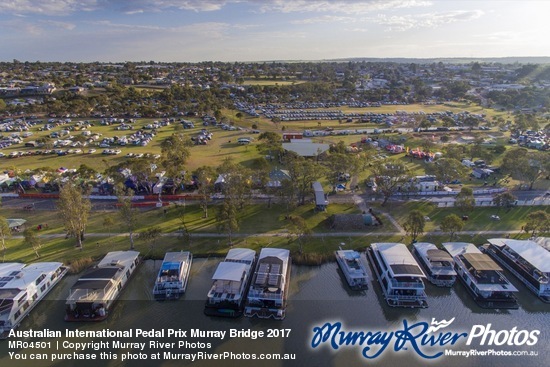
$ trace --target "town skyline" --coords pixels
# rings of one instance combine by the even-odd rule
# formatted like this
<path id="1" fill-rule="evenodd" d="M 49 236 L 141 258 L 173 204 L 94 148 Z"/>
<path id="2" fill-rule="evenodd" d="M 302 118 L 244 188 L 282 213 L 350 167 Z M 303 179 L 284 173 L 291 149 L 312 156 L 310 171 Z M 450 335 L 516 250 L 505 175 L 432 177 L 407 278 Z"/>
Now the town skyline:
<path id="1" fill-rule="evenodd" d="M 17 0 L 0 4 L 0 46 L 3 50 L 1 61 L 119 62 L 127 61 L 190 62 L 212 61 L 233 62 L 247 62 L 281 60 L 328 60 L 366 58 L 486 58 L 550 56 L 550 44 L 543 39 L 550 31 L 545 15 L 550 11 L 550 1 L 513 2 L 496 0 L 483 2 L 402 0 L 340 1 L 232 0 L 96 1 L 56 0 L 46 3 L 35 0 Z"/>

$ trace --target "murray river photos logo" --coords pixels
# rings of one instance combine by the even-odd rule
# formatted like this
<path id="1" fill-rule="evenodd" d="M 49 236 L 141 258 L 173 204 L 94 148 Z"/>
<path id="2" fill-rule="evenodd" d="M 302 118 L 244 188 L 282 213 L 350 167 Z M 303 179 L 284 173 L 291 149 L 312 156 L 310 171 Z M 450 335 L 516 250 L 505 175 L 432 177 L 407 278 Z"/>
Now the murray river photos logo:
<path id="1" fill-rule="evenodd" d="M 506 345 L 511 346 L 534 345 L 538 342 L 539 330 L 518 330 L 516 326 L 509 330 L 492 330 L 492 324 L 480 325 L 474 325 L 469 333 L 463 332 L 454 332 L 446 329 L 456 320 L 454 319 L 437 321 L 433 318 L 431 324 L 424 321 L 411 323 L 407 320 L 403 320 L 403 328 L 391 331 L 346 331 L 340 322 L 328 322 L 321 326 L 314 327 L 311 343 L 311 347 L 315 349 L 323 345 L 327 345 L 336 350 L 346 347 L 360 347 L 362 357 L 369 359 L 374 359 L 381 356 L 385 351 L 393 349 L 394 352 L 407 351 L 412 351 L 422 358 L 434 359 L 442 356 L 447 348 L 464 342 L 468 346 L 475 345 L 498 346 Z"/>

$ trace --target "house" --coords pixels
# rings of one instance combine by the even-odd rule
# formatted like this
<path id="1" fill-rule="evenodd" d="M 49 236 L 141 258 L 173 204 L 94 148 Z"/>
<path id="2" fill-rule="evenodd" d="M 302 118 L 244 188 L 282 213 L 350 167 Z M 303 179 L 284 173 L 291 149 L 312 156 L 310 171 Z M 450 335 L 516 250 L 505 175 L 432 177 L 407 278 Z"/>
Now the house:
<path id="1" fill-rule="evenodd" d="M 282 140 L 286 142 L 290 142 L 291 140 L 298 139 L 303 139 L 303 133 L 293 132 L 286 132 L 282 134 Z"/>
<path id="2" fill-rule="evenodd" d="M 291 177 L 288 170 L 277 169 L 273 169 L 269 174 L 269 180 L 267 184 L 267 187 L 277 188 L 281 187 L 281 185 L 282 181 L 287 180 L 291 180 Z"/>

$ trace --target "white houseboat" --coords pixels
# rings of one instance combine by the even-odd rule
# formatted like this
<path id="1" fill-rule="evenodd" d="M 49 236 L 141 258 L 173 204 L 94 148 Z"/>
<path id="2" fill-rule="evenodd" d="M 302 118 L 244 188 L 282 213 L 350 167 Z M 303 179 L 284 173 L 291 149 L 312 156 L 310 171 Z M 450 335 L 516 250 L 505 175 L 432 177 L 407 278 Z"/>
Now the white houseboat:
<path id="1" fill-rule="evenodd" d="M 166 253 L 153 288 L 153 295 L 156 300 L 178 299 L 185 292 L 187 285 L 192 262 L 192 255 L 189 251 L 183 252 L 170 252 Z"/>
<path id="2" fill-rule="evenodd" d="M 523 283 L 543 301 L 550 304 L 550 286 L 549 282 L 550 274 L 550 252 L 535 242 L 527 240 L 520 240 L 495 238 L 497 239 L 488 239 L 488 244 L 483 246 L 482 250 L 520 279 Z"/>
<path id="3" fill-rule="evenodd" d="M 0 264 L 0 339 L 4 339 L 8 337 L 10 330 L 15 329 L 24 317 L 28 315 L 33 308 L 39 303 L 67 272 L 67 268 L 62 263 L 56 262 L 41 262 L 27 265 L 16 263 L 6 263 Z"/>
<path id="4" fill-rule="evenodd" d="M 423 280 L 426 276 L 412 255 L 404 244 L 396 243 L 373 243 L 369 248 L 367 254 L 383 291 L 383 295 L 389 305 L 393 307 L 428 307 Z"/>
<path id="5" fill-rule="evenodd" d="M 256 257 L 256 253 L 254 250 L 242 248 L 234 248 L 229 251 L 224 261 L 219 264 L 212 278 L 213 282 L 212 286 L 208 293 L 204 313 L 210 316 L 237 317 L 241 316 L 243 312 L 244 304 L 254 268 Z"/>
<path id="6" fill-rule="evenodd" d="M 135 270 L 140 260 L 138 251 L 114 251 L 106 254 L 99 264 L 86 272 L 72 287 L 66 302 L 66 310 L 65 321 L 101 321 L 107 318 L 110 310 L 114 303 L 119 297 L 122 290 Z"/>
<path id="7" fill-rule="evenodd" d="M 290 279 L 291 264 L 290 251 L 285 249 L 271 248 L 263 248 L 260 253 L 256 267 L 249 290 L 245 307 L 245 316 L 251 317 L 256 316 L 260 318 L 272 318 L 280 320 L 284 319 L 288 294 L 288 290 Z"/>
<path id="8" fill-rule="evenodd" d="M 503 273 L 499 265 L 494 262 L 488 255 L 483 253 L 474 245 L 470 243 L 456 242 L 443 243 L 444 248 L 448 251 L 455 261 L 455 269 L 459 277 L 478 305 L 483 308 L 508 309 L 515 309 L 519 307 L 516 299 L 514 293 L 518 291 L 508 280 Z"/>
<path id="9" fill-rule="evenodd" d="M 356 290 L 367 289 L 369 279 L 366 268 L 362 261 L 359 252 L 352 250 L 341 250 L 335 251 L 336 260 L 342 272 L 343 273 L 350 288 Z"/>
<path id="10" fill-rule="evenodd" d="M 457 274 L 454 268 L 454 261 L 450 255 L 446 251 L 439 249 L 432 243 L 419 243 L 421 242 L 413 244 L 413 253 L 417 258 L 419 263 L 423 268 L 428 280 L 434 285 L 442 287 L 451 287 L 455 283 Z"/>

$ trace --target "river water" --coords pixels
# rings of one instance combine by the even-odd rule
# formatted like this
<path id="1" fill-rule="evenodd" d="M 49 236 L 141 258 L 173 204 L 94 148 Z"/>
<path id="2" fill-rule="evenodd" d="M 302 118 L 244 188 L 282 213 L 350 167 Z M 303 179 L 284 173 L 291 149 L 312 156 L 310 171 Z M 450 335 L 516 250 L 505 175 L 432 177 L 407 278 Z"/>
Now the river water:
<path id="1" fill-rule="evenodd" d="M 247 330 L 290 329 L 289 337 L 267 338 L 208 338 L 188 340 L 212 343 L 210 347 L 173 351 L 177 353 L 204 351 L 210 353 L 294 353 L 297 359 L 284 361 L 202 360 L 193 362 L 177 361 L 151 361 L 150 354 L 160 350 L 149 350 L 148 361 L 93 360 L 79 361 L 38 361 L 10 359 L 9 352 L 24 354 L 28 357 L 30 352 L 56 353 L 55 346 L 42 351 L 8 347 L 8 341 L 0 341 L 0 366 L 7 366 L 170 366 L 175 365 L 214 366 L 415 366 L 437 365 L 454 366 L 507 366 L 538 367 L 550 365 L 550 335 L 548 328 L 550 321 L 550 305 L 541 302 L 509 273 L 509 278 L 519 290 L 520 309 L 503 311 L 483 310 L 476 305 L 461 283 L 457 282 L 452 289 L 443 289 L 427 284 L 429 309 L 405 309 L 388 307 L 381 296 L 380 288 L 372 277 L 368 291 L 349 291 L 344 278 L 335 262 L 319 266 L 292 266 L 290 296 L 285 321 L 251 319 L 247 318 L 229 319 L 209 317 L 203 314 L 204 299 L 211 284 L 211 278 L 221 258 L 194 259 L 186 295 L 177 301 L 155 302 L 151 293 L 154 280 L 162 261 L 148 260 L 141 264 L 106 321 L 99 323 L 67 323 L 63 321 L 65 299 L 71 286 L 79 276 L 69 275 L 30 313 L 17 330 L 53 330 L 78 329 L 82 330 L 175 329 L 227 330 L 232 329 Z M 465 351 L 471 349 L 505 351 L 536 351 L 539 356 L 472 356 L 468 357 L 444 356 L 431 360 L 420 358 L 410 345 L 397 352 L 393 350 L 393 343 L 376 359 L 368 360 L 361 355 L 364 346 L 348 346 L 335 350 L 327 344 L 311 349 L 314 327 L 321 326 L 326 322 L 341 322 L 345 331 L 389 331 L 402 330 L 404 321 L 411 325 L 416 322 L 449 319 L 455 318 L 448 331 L 469 333 L 473 326 L 491 324 L 492 330 L 541 330 L 535 346 L 481 346 L 479 338 L 475 344 L 467 346 L 464 338 L 455 345 L 423 350 L 436 352 L 448 349 Z M 178 340 L 173 338 L 135 338 L 140 342 Z M 119 354 L 139 351 L 109 349 L 104 351 Z M 55 343 L 63 339 L 32 339 Z M 89 348 L 86 353 L 100 353 Z M 69 348 L 60 351 L 70 354 Z"/>

